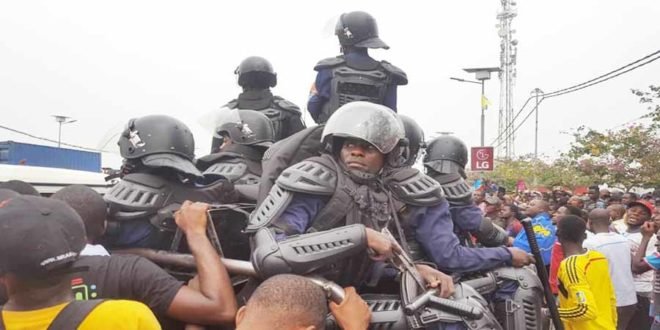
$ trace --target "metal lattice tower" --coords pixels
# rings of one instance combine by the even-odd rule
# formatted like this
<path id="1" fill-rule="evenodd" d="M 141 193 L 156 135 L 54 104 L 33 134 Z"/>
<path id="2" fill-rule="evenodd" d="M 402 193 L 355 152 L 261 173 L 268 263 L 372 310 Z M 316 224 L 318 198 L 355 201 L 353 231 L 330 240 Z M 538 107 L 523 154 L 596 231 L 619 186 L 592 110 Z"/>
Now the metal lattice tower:
<path id="1" fill-rule="evenodd" d="M 498 125 L 497 153 L 498 157 L 512 158 L 514 155 L 514 147 L 515 137 L 513 133 L 514 128 L 513 117 L 513 93 L 516 76 L 516 72 L 517 40 L 513 38 L 513 34 L 517 31 L 511 28 L 512 19 L 517 16 L 516 2 L 512 0 L 501 0 L 501 8 L 497 15 L 499 22 L 497 26 L 498 30 L 498 34 L 501 39 L 500 68 L 501 70 L 499 74 L 500 84 L 500 95 Z"/>

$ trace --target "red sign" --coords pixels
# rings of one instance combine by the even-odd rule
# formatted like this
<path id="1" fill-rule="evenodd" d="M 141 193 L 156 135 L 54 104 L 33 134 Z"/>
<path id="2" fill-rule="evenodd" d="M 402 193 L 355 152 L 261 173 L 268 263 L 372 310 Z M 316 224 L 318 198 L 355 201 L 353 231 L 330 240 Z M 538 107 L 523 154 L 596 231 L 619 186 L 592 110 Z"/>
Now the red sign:
<path id="1" fill-rule="evenodd" d="M 492 171 L 494 168 L 494 151 L 493 147 L 471 147 L 471 171 Z"/>

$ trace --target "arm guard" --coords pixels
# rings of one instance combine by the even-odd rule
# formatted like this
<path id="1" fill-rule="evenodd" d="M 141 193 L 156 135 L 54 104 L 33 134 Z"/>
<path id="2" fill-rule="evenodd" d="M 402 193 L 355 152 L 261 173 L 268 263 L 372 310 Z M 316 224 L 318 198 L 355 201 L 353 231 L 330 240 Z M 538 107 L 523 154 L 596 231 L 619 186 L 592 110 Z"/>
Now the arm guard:
<path id="1" fill-rule="evenodd" d="M 487 247 L 494 247 L 499 246 L 506 245 L 508 238 L 507 233 L 501 228 L 493 224 L 489 218 L 483 218 L 480 226 L 478 232 L 475 233 L 475 235 L 481 244 Z"/>
<path id="2" fill-rule="evenodd" d="M 254 243 L 255 247 L 252 254 L 252 263 L 259 276 L 265 278 L 282 273 L 308 274 L 322 267 L 347 257 L 366 251 L 367 245 L 366 231 L 363 225 L 356 225 L 346 226 L 326 231 L 300 235 L 291 237 L 279 242 L 273 237 L 272 232 L 265 228 L 260 229 L 254 236 Z"/>

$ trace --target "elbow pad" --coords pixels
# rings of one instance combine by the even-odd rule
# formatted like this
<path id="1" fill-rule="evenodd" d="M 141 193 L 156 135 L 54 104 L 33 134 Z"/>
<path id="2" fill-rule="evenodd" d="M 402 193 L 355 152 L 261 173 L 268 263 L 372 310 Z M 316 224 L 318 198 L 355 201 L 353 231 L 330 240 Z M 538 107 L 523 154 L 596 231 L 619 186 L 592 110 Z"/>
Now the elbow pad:
<path id="1" fill-rule="evenodd" d="M 508 239 L 508 235 L 503 229 L 498 226 L 493 224 L 489 218 L 483 218 L 478 231 L 475 235 L 481 244 L 487 247 L 494 247 L 499 246 L 506 245 Z"/>
<path id="2" fill-rule="evenodd" d="M 271 231 L 265 228 L 259 229 L 253 239 L 255 247 L 252 254 L 252 263 L 258 275 L 262 278 L 267 278 L 278 274 L 289 273 L 302 275 L 310 273 L 339 260 L 366 251 L 367 245 L 366 231 L 364 225 L 357 224 L 329 230 L 290 237 L 282 241 L 276 241 Z"/>
<path id="3" fill-rule="evenodd" d="M 451 206 L 461 206 L 470 205 L 473 203 L 472 196 L 472 189 L 462 177 L 457 173 L 451 173 L 447 174 L 443 174 L 434 176 L 432 177 L 441 184 L 445 197 Z"/>

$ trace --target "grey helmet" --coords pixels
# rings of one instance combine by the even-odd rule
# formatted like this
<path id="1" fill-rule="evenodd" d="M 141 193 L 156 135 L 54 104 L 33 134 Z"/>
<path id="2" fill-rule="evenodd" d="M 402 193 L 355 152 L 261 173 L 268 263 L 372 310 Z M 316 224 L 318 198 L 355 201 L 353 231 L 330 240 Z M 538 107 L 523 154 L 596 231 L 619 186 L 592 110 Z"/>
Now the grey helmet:
<path id="1" fill-rule="evenodd" d="M 404 141 L 405 137 L 404 129 L 401 122 L 393 111 L 385 106 L 363 101 L 357 101 L 343 105 L 330 117 L 325 126 L 322 135 L 322 142 L 336 150 L 339 147 L 337 138 L 354 138 L 366 141 L 375 147 L 383 154 L 389 154 Z"/>
<path id="2" fill-rule="evenodd" d="M 234 73 L 238 76 L 238 83 L 241 87 L 248 88 L 256 88 L 263 89 L 276 86 L 277 82 L 277 75 L 274 70 L 273 67 L 269 61 L 262 57 L 256 56 L 252 56 L 243 60 L 236 69 Z"/>
<path id="3" fill-rule="evenodd" d="M 389 46 L 379 38 L 376 20 L 368 13 L 361 11 L 355 11 L 353 12 L 345 13 L 340 16 L 335 28 L 335 32 L 342 46 L 349 46 L 363 48 L 380 48 L 389 49 Z"/>
<path id="4" fill-rule="evenodd" d="M 189 175 L 201 176 L 200 172 L 194 167 L 194 137 L 186 124 L 175 118 L 164 115 L 149 115 L 143 117 L 131 119 L 122 133 L 118 141 L 121 155 L 125 160 L 138 160 L 146 166 L 154 168 L 161 167 L 169 167 Z"/>
<path id="5" fill-rule="evenodd" d="M 402 114 L 398 114 L 398 117 L 401 121 L 403 125 L 405 131 L 405 135 L 407 140 L 408 146 L 407 152 L 404 158 L 405 158 L 402 165 L 405 166 L 412 166 L 416 161 L 418 157 L 421 150 L 425 148 L 424 132 L 420 125 L 416 121 L 410 117 Z"/>
<path id="6" fill-rule="evenodd" d="M 448 173 L 458 173 L 465 177 L 464 171 L 468 160 L 468 153 L 466 145 L 459 139 L 453 136 L 448 135 L 444 135 L 434 139 L 428 143 L 423 161 L 426 168 L 429 168 L 439 173 L 447 174 Z"/>
<path id="7" fill-rule="evenodd" d="M 212 143 L 212 153 L 217 152 L 224 139 L 223 135 L 229 136 L 233 143 L 267 148 L 273 144 L 275 136 L 274 130 L 270 119 L 262 113 L 254 110 L 245 110 L 222 108 L 217 118 L 215 125 L 216 127 Z"/>

